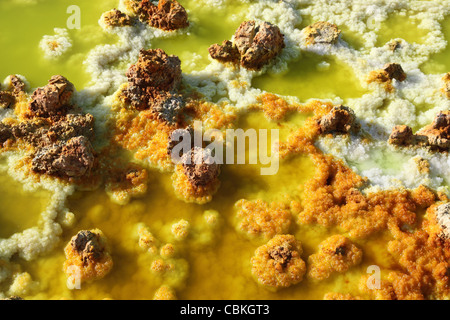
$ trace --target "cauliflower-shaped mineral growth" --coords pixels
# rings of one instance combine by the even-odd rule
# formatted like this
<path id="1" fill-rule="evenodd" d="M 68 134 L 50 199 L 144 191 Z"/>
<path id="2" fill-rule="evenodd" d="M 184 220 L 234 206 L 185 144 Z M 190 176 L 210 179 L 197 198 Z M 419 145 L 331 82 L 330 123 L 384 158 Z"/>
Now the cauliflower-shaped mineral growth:
<path id="1" fill-rule="evenodd" d="M 258 248 L 255 252 L 254 256 L 251 258 L 252 270 L 253 275 L 259 283 L 270 288 L 285 288 L 298 283 L 302 281 L 306 270 L 305 262 L 302 260 L 301 255 L 303 252 L 301 244 L 293 235 L 277 235 L 264 245 Z"/>

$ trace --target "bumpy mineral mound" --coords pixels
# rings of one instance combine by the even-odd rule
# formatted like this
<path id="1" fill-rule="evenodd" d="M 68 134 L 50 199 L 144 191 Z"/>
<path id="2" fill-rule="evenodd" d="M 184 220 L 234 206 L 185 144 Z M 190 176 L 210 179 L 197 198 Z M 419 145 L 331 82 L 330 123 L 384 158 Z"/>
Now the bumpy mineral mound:
<path id="1" fill-rule="evenodd" d="M 126 74 L 128 78 L 128 87 L 126 93 L 126 97 L 129 103 L 135 108 L 139 110 L 148 109 L 159 95 L 163 92 L 175 93 L 179 88 L 181 81 L 181 62 L 178 57 L 172 55 L 168 56 L 162 49 L 150 49 L 148 50 L 141 50 L 137 63 L 131 66 L 128 70 Z"/>
<path id="2" fill-rule="evenodd" d="M 102 278 L 109 273 L 113 266 L 113 262 L 107 247 L 106 238 L 98 228 L 93 230 L 81 230 L 72 238 L 65 248 L 66 261 L 64 263 L 64 271 L 73 284 L 80 283 L 87 281 L 97 280 Z"/>
<path id="3" fill-rule="evenodd" d="M 236 63 L 240 60 L 240 65 L 251 70 L 259 70 L 271 60 L 279 54 L 285 46 L 284 40 L 284 36 L 280 31 L 278 27 L 267 22 L 257 23 L 254 21 L 244 21 L 237 30 L 234 36 L 234 44 L 229 41 L 224 41 L 222 45 L 214 44 L 209 49 L 212 58 L 217 59 L 222 62 L 231 62 Z"/>
<path id="4" fill-rule="evenodd" d="M 193 147 L 191 151 L 182 156 L 182 161 L 181 159 L 184 168 L 184 172 L 187 177 L 192 185 L 196 186 L 204 186 L 215 180 L 218 176 L 220 172 L 220 164 L 215 163 L 214 159 L 211 155 L 210 150 L 197 147 Z"/>
<path id="5" fill-rule="evenodd" d="M 104 24 L 108 27 L 117 27 L 130 26 L 132 23 L 132 19 L 126 14 L 117 9 L 113 9 L 113 10 L 107 12 L 102 15 L 102 17 Z"/>
<path id="6" fill-rule="evenodd" d="M 406 74 L 400 64 L 394 63 L 387 63 L 383 68 L 383 69 L 387 74 L 390 80 L 395 79 L 399 81 L 404 81 L 406 78 Z"/>
<path id="7" fill-rule="evenodd" d="M 12 91 L 14 95 L 14 96 L 18 97 L 21 92 L 22 94 L 25 90 L 26 84 L 16 75 L 10 75 L 10 82 Z"/>
<path id="8" fill-rule="evenodd" d="M 441 150 L 448 150 L 450 146 L 450 111 L 442 111 L 434 118 L 433 122 L 416 133 L 417 136 L 422 136 L 426 137 L 426 144 L 432 147 L 437 148 Z"/>
<path id="9" fill-rule="evenodd" d="M 157 114 L 159 118 L 167 122 L 172 123 L 176 123 L 179 113 L 183 110 L 185 106 L 185 102 L 182 96 L 177 94 L 167 93 L 163 93 L 156 97 L 153 105 L 153 109 Z"/>
<path id="10" fill-rule="evenodd" d="M 393 79 L 401 82 L 405 80 L 407 76 L 400 64 L 394 63 L 389 63 L 384 65 L 382 69 L 374 70 L 369 73 L 367 81 L 370 83 L 375 82 L 384 84 L 387 91 L 392 91 L 393 89 L 391 84 Z"/>
<path id="11" fill-rule="evenodd" d="M 157 6 L 153 4 L 151 0 L 133 0 L 128 2 L 131 8 L 139 18 L 139 20 L 153 27 L 161 29 L 166 31 L 170 31 L 188 27 L 189 25 L 188 16 L 186 10 L 176 0 L 160 0 Z"/>
<path id="12" fill-rule="evenodd" d="M 327 133 L 340 133 L 344 134 L 352 132 L 359 130 L 359 126 L 356 122 L 356 118 L 353 110 L 345 106 L 340 105 L 332 108 L 330 112 L 321 118 L 318 122 L 320 128 L 320 132 L 324 134 Z"/>
<path id="13" fill-rule="evenodd" d="M 25 120 L 0 123 L 0 145 L 5 146 L 20 146 L 26 149 L 31 160 L 31 169 L 37 173 L 51 175 L 63 178 L 80 178 L 90 173 L 95 163 L 95 153 L 91 143 L 94 138 L 94 117 L 90 114 L 82 114 L 70 101 L 75 88 L 67 79 L 58 75 L 52 77 L 46 86 L 36 89 L 28 106 Z M 18 94 L 24 89 L 23 83 L 11 78 L 11 84 Z"/>
<path id="14" fill-rule="evenodd" d="M 230 41 L 225 39 L 221 45 L 217 44 L 210 46 L 208 50 L 212 58 L 217 60 L 223 63 L 230 62 L 236 64 L 238 64 L 240 60 L 240 55 L 239 51 L 235 45 Z"/>
<path id="15" fill-rule="evenodd" d="M 24 92 L 25 88 L 25 83 L 16 75 L 10 75 L 9 77 L 10 85 L 6 90 L 2 90 L 2 87 L 0 83 L 0 108 L 4 109 L 9 108 L 13 108 L 15 104 L 20 97 L 20 95 Z"/>
<path id="16" fill-rule="evenodd" d="M 411 128 L 409 126 L 403 125 L 398 125 L 393 128 L 391 135 L 390 133 L 389 142 L 391 144 L 402 146 L 401 145 L 405 146 L 409 145 L 413 142 L 414 138 L 413 132 Z"/>
<path id="17" fill-rule="evenodd" d="M 389 143 L 396 145 L 411 146 L 411 145 L 426 146 L 438 151 L 447 151 L 450 147 L 450 111 L 442 111 L 437 114 L 432 123 L 424 127 L 413 135 L 411 128 L 405 125 L 401 125 L 394 127 L 389 139 Z"/>
<path id="18" fill-rule="evenodd" d="M 251 258 L 252 270 L 253 275 L 259 283 L 265 286 L 275 288 L 284 288 L 298 283 L 302 281 L 306 270 L 305 262 L 300 258 L 303 251 L 300 241 L 296 240 L 293 235 L 277 235 L 265 244 L 259 247 L 255 252 L 254 256 Z"/>
<path id="19" fill-rule="evenodd" d="M 0 91 L 0 108 L 4 109 L 13 107 L 16 101 L 16 100 L 13 94 L 7 91 Z"/>
<path id="20" fill-rule="evenodd" d="M 341 32 L 335 24 L 324 21 L 320 21 L 308 26 L 304 30 L 306 37 L 306 43 L 309 44 L 323 43 L 328 44 L 332 44 L 336 43 Z"/>
<path id="21" fill-rule="evenodd" d="M 48 117 L 64 115 L 70 108 L 70 101 L 75 88 L 74 85 L 61 75 L 56 75 L 51 78 L 46 86 L 36 89 L 31 97 L 30 110 L 33 116 L 40 117 Z"/>
<path id="22" fill-rule="evenodd" d="M 318 252 L 309 256 L 308 261 L 309 270 L 308 271 L 308 276 L 315 279 L 322 280 L 328 278 L 333 272 L 345 272 L 350 268 L 361 263 L 363 254 L 361 249 L 354 244 L 347 238 L 341 235 L 334 235 L 320 243 Z"/>
<path id="23" fill-rule="evenodd" d="M 94 152 L 91 144 L 87 138 L 83 136 L 72 138 L 65 144 L 57 143 L 47 147 L 41 148 L 35 155 L 32 161 L 32 168 L 35 172 L 44 173 L 51 175 L 55 175 L 63 177 L 81 177 L 91 170 L 95 162 Z"/>

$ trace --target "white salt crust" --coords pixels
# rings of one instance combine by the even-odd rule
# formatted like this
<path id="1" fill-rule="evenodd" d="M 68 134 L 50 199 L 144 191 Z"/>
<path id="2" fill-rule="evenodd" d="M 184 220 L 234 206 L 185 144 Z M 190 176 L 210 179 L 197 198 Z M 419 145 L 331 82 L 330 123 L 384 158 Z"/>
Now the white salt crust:
<path id="1" fill-rule="evenodd" d="M 63 28 L 54 28 L 54 35 L 44 35 L 39 44 L 40 49 L 42 50 L 46 59 L 56 59 L 60 57 L 68 51 L 72 46 L 72 41 L 68 33 L 67 29 Z"/>

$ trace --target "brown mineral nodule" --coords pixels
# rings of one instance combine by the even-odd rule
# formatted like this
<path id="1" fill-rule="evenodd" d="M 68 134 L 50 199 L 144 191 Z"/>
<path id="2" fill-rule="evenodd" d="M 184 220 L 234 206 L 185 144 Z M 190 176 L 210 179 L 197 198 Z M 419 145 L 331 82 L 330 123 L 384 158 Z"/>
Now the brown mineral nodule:
<path id="1" fill-rule="evenodd" d="M 162 49 L 150 49 L 148 50 L 141 50 L 137 63 L 131 66 L 128 70 L 126 74 L 128 78 L 128 87 L 126 95 L 132 106 L 139 110 L 147 109 L 151 103 L 160 93 L 160 91 L 173 92 L 177 91 L 181 82 L 181 62 L 178 57 L 172 55 L 168 56 Z"/>
<path id="2" fill-rule="evenodd" d="M 31 111 L 34 116 L 43 117 L 48 117 L 61 115 L 65 114 L 70 107 L 69 105 L 74 89 L 74 85 L 62 76 L 56 75 L 51 78 L 46 86 L 36 89 L 31 97 L 31 101 L 29 106 Z"/>
<path id="3" fill-rule="evenodd" d="M 356 122 L 356 118 L 353 110 L 345 106 L 340 105 L 332 108 L 330 112 L 322 117 L 318 122 L 320 129 L 321 133 L 344 133 L 355 132 L 359 129 L 359 125 Z"/>
<path id="4" fill-rule="evenodd" d="M 197 187 L 200 186 L 204 186 L 215 180 L 218 176 L 220 172 L 220 164 L 215 163 L 214 159 L 211 155 L 211 150 L 198 147 L 193 147 L 189 152 L 182 156 L 181 160 L 184 168 L 184 172 L 191 184 Z"/>
<path id="5" fill-rule="evenodd" d="M 25 91 L 25 87 L 26 87 L 25 83 L 16 75 L 11 75 L 10 78 L 10 82 L 13 90 L 13 94 L 17 97 L 20 93 Z"/>
<path id="6" fill-rule="evenodd" d="M 70 243 L 72 247 L 78 254 L 82 256 L 83 262 L 92 261 L 98 261 L 103 253 L 103 248 L 99 242 L 99 235 L 90 231 L 86 230 L 82 230 L 77 233 L 72 239 Z"/>
<path id="7" fill-rule="evenodd" d="M 450 146 L 450 111 L 441 111 L 435 118 L 431 124 L 423 128 L 416 133 L 416 136 L 421 137 L 425 137 L 427 145 L 437 148 L 441 150 L 448 150 Z"/>
<path id="8" fill-rule="evenodd" d="M 68 278 L 68 283 L 76 284 L 80 284 L 87 281 L 99 280 L 106 276 L 111 270 L 113 266 L 113 261 L 107 245 L 107 240 L 101 230 L 97 229 L 91 230 L 83 230 L 77 233 L 69 242 L 64 249 L 66 259 L 63 266 L 63 269 Z"/>
<path id="9" fill-rule="evenodd" d="M 387 45 L 387 46 L 389 50 L 394 52 L 395 51 L 401 47 L 401 42 L 397 40 L 394 40 L 390 41 Z"/>
<path id="10" fill-rule="evenodd" d="M 185 102 L 181 95 L 169 93 L 164 93 L 157 96 L 154 101 L 152 106 L 152 110 L 157 114 L 158 118 L 163 120 L 169 123 L 173 124 L 177 122 L 178 116 L 181 111 L 185 106 Z"/>
<path id="11" fill-rule="evenodd" d="M 2 123 L 0 123 L 0 144 L 2 144 L 8 140 L 14 138 L 11 128 L 11 127 Z"/>
<path id="12" fill-rule="evenodd" d="M 0 108 L 4 109 L 13 107 L 16 101 L 15 97 L 12 93 L 5 91 L 0 91 Z"/>
<path id="13" fill-rule="evenodd" d="M 387 72 L 388 75 L 390 79 L 395 79 L 399 81 L 404 81 L 406 78 L 406 74 L 402 68 L 400 64 L 394 63 L 387 63 L 383 68 L 384 71 Z"/>
<path id="14" fill-rule="evenodd" d="M 67 114 L 66 116 L 61 118 L 50 127 L 47 134 L 49 138 L 52 142 L 61 141 L 67 141 L 72 138 L 79 136 L 83 136 L 91 140 L 94 138 L 94 117 L 90 114 Z"/>
<path id="15" fill-rule="evenodd" d="M 62 177 L 81 177 L 90 171 L 93 167 L 95 158 L 93 153 L 93 149 L 91 144 L 87 138 L 83 136 L 72 138 L 65 144 L 60 143 L 47 147 L 42 148 L 37 152 L 32 160 L 32 168 L 34 172 L 45 173 L 51 175 L 56 175 Z"/>
<path id="16" fill-rule="evenodd" d="M 157 28 L 167 31 L 170 31 L 188 27 L 189 25 L 188 16 L 186 10 L 176 0 L 160 0 L 157 6 L 153 4 L 151 0 L 142 0 L 136 8 L 137 13 L 141 21 L 147 23 L 151 26 Z"/>
<path id="17" fill-rule="evenodd" d="M 37 118 L 30 121 L 22 122 L 17 125 L 12 126 L 11 129 L 15 139 L 22 139 L 35 147 L 41 147 L 48 146 L 52 144 L 51 138 L 47 135 L 49 124 L 50 126 L 49 122 L 44 119 Z"/>
<path id="18" fill-rule="evenodd" d="M 389 143 L 391 144 L 398 145 L 402 145 L 404 146 L 409 145 L 414 142 L 413 141 L 413 135 L 414 137 L 412 130 L 409 126 L 403 125 L 398 125 L 393 128 L 392 132 L 389 137 Z"/>
<path id="19" fill-rule="evenodd" d="M 291 259 L 292 257 L 292 253 L 289 248 L 286 244 L 282 244 L 284 245 L 277 246 L 269 250 L 268 253 L 271 259 L 275 260 L 282 268 L 285 268 Z"/>
<path id="20" fill-rule="evenodd" d="M 324 21 L 320 21 L 308 26 L 305 28 L 306 38 L 306 43 L 309 44 L 323 43 L 330 44 L 336 43 L 341 32 L 335 24 Z"/>
<path id="21" fill-rule="evenodd" d="M 132 23 L 131 18 L 126 14 L 116 9 L 106 12 L 103 16 L 103 20 L 106 26 L 113 27 L 130 26 Z"/>
<path id="22" fill-rule="evenodd" d="M 245 21 L 240 25 L 235 34 L 234 42 L 241 56 L 241 65 L 246 68 L 252 70 L 259 70 L 272 59 L 280 53 L 285 46 L 284 40 L 284 36 L 280 31 L 278 27 L 267 22 L 263 22 L 258 24 L 254 21 Z"/>
<path id="23" fill-rule="evenodd" d="M 270 241 L 256 249 L 254 256 L 251 259 L 252 268 L 251 270 L 252 274 L 260 284 L 270 288 L 285 288 L 296 284 L 302 281 L 307 267 L 301 257 L 303 250 L 300 241 L 296 240 L 294 236 L 290 235 L 275 235 Z"/>
<path id="24" fill-rule="evenodd" d="M 223 45 L 215 44 L 211 46 L 210 46 L 208 50 L 212 58 L 217 60 L 223 63 L 227 62 L 231 62 L 235 64 L 239 63 L 240 59 L 240 55 L 239 51 L 235 45 L 230 41 L 229 40 L 225 40 L 222 44 Z"/>

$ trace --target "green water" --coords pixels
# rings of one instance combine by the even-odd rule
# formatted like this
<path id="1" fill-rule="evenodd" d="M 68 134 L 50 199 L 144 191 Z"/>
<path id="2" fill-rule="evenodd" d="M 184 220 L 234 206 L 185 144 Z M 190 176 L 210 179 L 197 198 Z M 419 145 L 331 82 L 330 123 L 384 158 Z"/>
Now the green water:
<path id="1" fill-rule="evenodd" d="M 73 82 L 78 89 L 82 88 L 89 82 L 90 78 L 82 65 L 87 53 L 98 44 L 115 42 L 115 37 L 103 32 L 98 23 L 101 14 L 115 7 L 117 0 L 104 0 L 96 1 L 94 6 L 91 0 L 62 1 L 41 0 L 35 4 L 19 5 L 13 1 L 0 1 L 0 49 L 0 80 L 11 74 L 21 74 L 25 76 L 33 87 L 45 85 L 51 76 L 57 74 L 63 75 Z M 73 43 L 73 47 L 56 61 L 45 59 L 43 53 L 39 47 L 39 43 L 44 35 L 54 35 L 53 28 L 66 28 L 68 18 L 72 15 L 65 12 L 70 5 L 78 5 L 81 10 L 81 29 L 68 30 Z"/>
<path id="2" fill-rule="evenodd" d="M 336 97 L 340 97 L 344 99 L 361 97 L 365 92 L 360 85 L 351 68 L 344 64 L 330 57 L 325 57 L 310 53 L 303 53 L 299 60 L 289 64 L 289 70 L 283 74 L 266 74 L 255 78 L 252 83 L 252 86 L 274 93 L 284 95 L 296 96 L 303 102 L 310 98 L 325 99 L 332 99 Z M 329 64 L 329 68 L 321 68 L 320 64 L 325 62 Z"/>
<path id="3" fill-rule="evenodd" d="M 446 16 L 446 18 L 441 24 L 442 30 L 445 38 L 447 42 L 447 45 L 444 50 L 431 56 L 430 59 L 421 65 L 421 69 L 424 73 L 429 74 L 443 73 L 450 72 L 450 46 L 449 42 L 450 38 L 450 18 Z"/>
<path id="4" fill-rule="evenodd" d="M 391 14 L 388 19 L 381 23 L 381 27 L 377 35 L 378 36 L 376 44 L 379 47 L 384 45 L 389 42 L 393 39 L 401 38 L 410 43 L 422 43 L 425 38 L 427 34 L 427 30 L 418 28 L 416 20 L 409 19 L 405 14 L 405 16 L 398 14 Z"/>
<path id="5" fill-rule="evenodd" d="M 1 195 L 0 218 L 0 238 L 8 238 L 14 233 L 23 231 L 24 229 L 36 226 L 41 217 L 41 213 L 48 204 L 50 197 L 49 193 L 44 191 L 34 192 L 24 191 L 21 183 L 15 181 L 3 172 L 0 176 L 0 191 Z"/>

